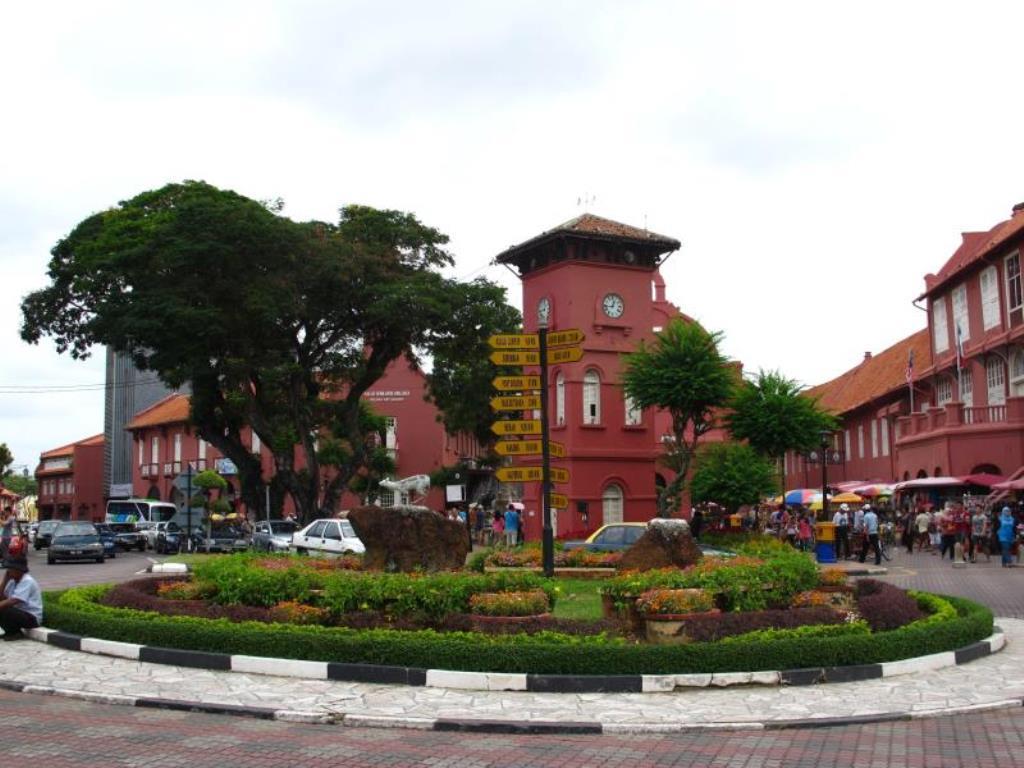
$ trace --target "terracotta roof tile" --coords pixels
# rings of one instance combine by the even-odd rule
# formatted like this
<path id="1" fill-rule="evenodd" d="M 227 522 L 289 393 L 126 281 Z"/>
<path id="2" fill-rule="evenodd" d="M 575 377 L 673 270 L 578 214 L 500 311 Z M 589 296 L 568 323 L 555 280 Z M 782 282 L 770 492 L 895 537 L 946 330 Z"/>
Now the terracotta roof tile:
<path id="1" fill-rule="evenodd" d="M 104 442 L 104 435 L 100 434 L 44 452 L 39 455 L 41 459 L 58 457 L 73 454 L 73 449 L 77 446 L 89 446 L 102 445 Z"/>
<path id="2" fill-rule="evenodd" d="M 962 243 L 937 274 L 925 276 L 926 291 L 918 298 L 923 298 L 937 290 L 975 263 L 990 255 L 1024 230 L 1024 208 L 1016 206 L 1012 217 L 996 225 L 986 232 L 962 232 Z"/>
<path id="3" fill-rule="evenodd" d="M 153 426 L 188 422 L 190 407 L 189 396 L 176 393 L 168 396 L 146 409 L 137 413 L 130 423 L 125 427 L 128 431 Z"/>
<path id="4" fill-rule="evenodd" d="M 512 246 L 496 257 L 496 261 L 503 263 L 513 254 L 558 235 L 571 234 L 587 235 L 635 243 L 645 243 L 662 246 L 666 250 L 676 250 L 681 246 L 680 242 L 673 238 L 612 220 L 589 213 L 585 213 L 550 229 L 517 245 Z"/>
<path id="5" fill-rule="evenodd" d="M 906 386 L 906 370 L 909 354 L 913 350 L 915 371 L 921 372 L 931 366 L 931 352 L 927 328 L 923 329 L 878 354 L 866 359 L 857 366 L 832 380 L 809 389 L 805 394 L 818 398 L 821 407 L 835 414 L 844 414 L 894 391 Z"/>

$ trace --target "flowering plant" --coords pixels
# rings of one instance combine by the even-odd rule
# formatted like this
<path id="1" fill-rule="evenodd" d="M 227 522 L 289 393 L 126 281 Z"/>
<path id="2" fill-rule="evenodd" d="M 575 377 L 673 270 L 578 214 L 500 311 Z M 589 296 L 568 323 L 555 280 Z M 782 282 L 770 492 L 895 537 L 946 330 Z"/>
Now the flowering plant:
<path id="1" fill-rule="evenodd" d="M 847 582 L 847 574 L 842 568 L 825 568 L 820 571 L 819 578 L 819 583 L 823 586 L 844 586 Z"/>
<path id="2" fill-rule="evenodd" d="M 810 590 L 796 594 L 792 601 L 792 607 L 803 607 L 832 605 L 831 595 L 818 591 Z"/>
<path id="3" fill-rule="evenodd" d="M 486 564 L 492 567 L 537 567 L 541 565 L 542 554 L 540 549 L 527 547 L 520 549 L 499 549 L 494 551 L 487 557 Z"/>
<path id="4" fill-rule="evenodd" d="M 544 591 L 538 590 L 482 593 L 471 595 L 469 599 L 470 612 L 477 615 L 506 617 L 513 616 L 531 616 L 547 613 L 550 608 L 548 597 Z"/>
<path id="5" fill-rule="evenodd" d="M 636 602 L 637 609 L 641 614 L 654 615 L 664 615 L 698 613 L 708 612 L 714 608 L 714 600 L 712 594 L 702 589 L 654 589 L 643 593 Z"/>
<path id="6" fill-rule="evenodd" d="M 203 599 L 208 596 L 210 591 L 207 585 L 191 581 L 165 581 L 157 585 L 157 595 L 162 598 L 173 600 L 198 600 Z"/>
<path id="7" fill-rule="evenodd" d="M 270 610 L 271 619 L 275 622 L 303 625 L 325 624 L 328 616 L 328 610 L 293 601 L 283 601 L 273 606 Z"/>

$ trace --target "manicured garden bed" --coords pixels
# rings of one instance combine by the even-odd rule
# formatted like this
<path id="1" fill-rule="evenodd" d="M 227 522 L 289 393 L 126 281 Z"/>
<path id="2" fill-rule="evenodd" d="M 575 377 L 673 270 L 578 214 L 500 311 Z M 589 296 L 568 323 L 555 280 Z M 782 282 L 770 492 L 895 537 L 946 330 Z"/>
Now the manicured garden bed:
<path id="1" fill-rule="evenodd" d="M 386 574 L 352 570 L 353 564 L 288 557 L 225 556 L 197 566 L 194 582 L 158 585 L 149 580 L 117 586 L 82 587 L 47 595 L 47 626 L 85 636 L 182 649 L 300 659 L 475 671 L 608 675 L 748 671 L 885 662 L 964 647 L 992 634 L 992 612 L 970 601 L 899 590 L 887 584 L 862 579 L 853 592 L 839 573 L 821 573 L 807 556 L 757 541 L 741 544 L 739 558 L 707 560 L 691 568 L 629 573 L 605 580 L 549 580 L 521 570 L 494 573 Z M 622 620 L 627 618 L 682 620 L 680 632 L 646 643 L 643 629 Z M 601 597 L 613 608 L 612 617 L 601 618 Z"/>

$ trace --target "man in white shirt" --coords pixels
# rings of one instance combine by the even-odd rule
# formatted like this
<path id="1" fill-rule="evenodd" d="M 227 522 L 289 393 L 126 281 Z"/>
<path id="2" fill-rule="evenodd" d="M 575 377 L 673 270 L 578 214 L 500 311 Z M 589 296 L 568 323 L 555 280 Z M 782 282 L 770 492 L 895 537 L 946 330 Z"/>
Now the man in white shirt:
<path id="1" fill-rule="evenodd" d="M 39 585 L 28 573 L 27 559 L 23 557 L 6 558 L 2 563 L 6 572 L 0 585 L 0 592 L 4 596 L 0 601 L 0 627 L 3 631 L 3 641 L 17 640 L 24 637 L 22 630 L 40 626 L 43 616 L 42 594 Z"/>
<path id="2" fill-rule="evenodd" d="M 850 557 L 849 536 L 849 506 L 843 502 L 834 515 L 832 521 L 836 527 L 836 555 L 837 559 L 846 559 Z"/>

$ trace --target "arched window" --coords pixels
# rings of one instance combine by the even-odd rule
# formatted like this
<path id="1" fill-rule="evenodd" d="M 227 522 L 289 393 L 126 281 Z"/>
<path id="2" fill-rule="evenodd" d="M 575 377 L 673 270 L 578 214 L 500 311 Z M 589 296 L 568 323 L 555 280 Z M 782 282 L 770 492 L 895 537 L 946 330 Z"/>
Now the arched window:
<path id="1" fill-rule="evenodd" d="M 1024 352 L 1020 349 L 1014 349 L 1010 357 L 1010 379 L 1011 391 L 1014 396 L 1019 396 L 1024 395 Z"/>
<path id="2" fill-rule="evenodd" d="M 1002 359 L 997 356 L 993 355 L 986 361 L 986 373 L 988 393 L 988 405 L 1001 405 L 1005 404 L 1006 395 L 1005 382 L 1005 371 Z"/>
<path id="3" fill-rule="evenodd" d="M 643 411 L 637 405 L 633 399 L 629 395 L 624 393 L 624 411 L 625 409 L 624 422 L 626 426 L 637 426 L 642 424 Z"/>
<path id="4" fill-rule="evenodd" d="M 623 521 L 623 492 L 620 486 L 613 484 L 609 484 L 605 489 L 602 496 L 602 523 L 605 525 L 613 523 L 619 523 Z"/>
<path id="5" fill-rule="evenodd" d="M 920 469 L 917 473 L 916 477 L 919 479 L 926 478 L 928 477 L 926 470 L 922 469 Z"/>
<path id="6" fill-rule="evenodd" d="M 563 374 L 559 372 L 556 377 L 555 388 L 555 398 L 556 424 L 561 425 L 565 425 L 565 379 Z"/>
<path id="7" fill-rule="evenodd" d="M 583 382 L 583 424 L 600 424 L 601 418 L 600 389 L 601 385 L 600 376 L 596 370 L 591 369 L 585 372 Z"/>

